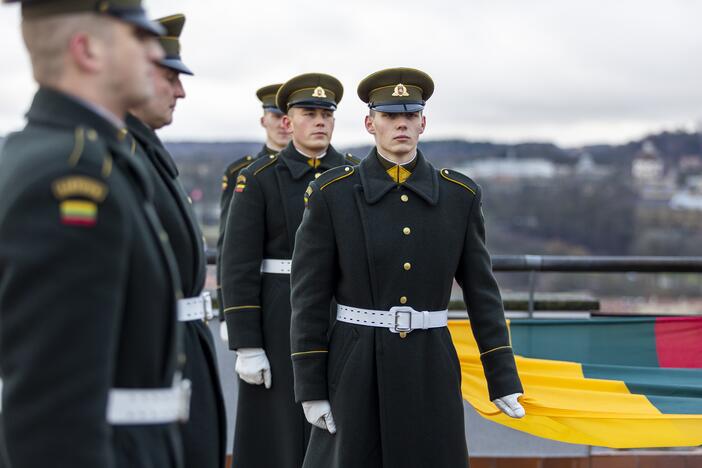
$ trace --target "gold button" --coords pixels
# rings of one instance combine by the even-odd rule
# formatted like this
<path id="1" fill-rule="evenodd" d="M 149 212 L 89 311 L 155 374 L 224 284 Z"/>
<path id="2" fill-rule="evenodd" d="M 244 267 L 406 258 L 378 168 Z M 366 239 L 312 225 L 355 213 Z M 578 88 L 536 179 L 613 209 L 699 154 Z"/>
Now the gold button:
<path id="1" fill-rule="evenodd" d="M 90 129 L 86 132 L 86 136 L 89 141 L 96 141 L 98 136 L 96 131 L 94 129 Z"/>
<path id="2" fill-rule="evenodd" d="M 315 179 L 319 178 L 321 175 L 321 173 L 315 173 L 314 178 L 315 176 Z"/>
<path id="3" fill-rule="evenodd" d="M 350 170 L 350 168 L 349 167 L 345 167 L 345 172 L 349 172 Z"/>
<path id="4" fill-rule="evenodd" d="M 404 202 L 408 202 L 409 198 L 407 195 L 402 195 L 401 197 L 401 201 Z"/>
<path id="5" fill-rule="evenodd" d="M 400 299 L 400 303 L 404 305 L 405 304 L 407 303 L 408 299 L 406 296 L 402 296 Z"/>
<path id="6" fill-rule="evenodd" d="M 447 170 L 445 170 L 443 171 L 445 175 L 449 175 L 449 171 Z"/>
<path id="7" fill-rule="evenodd" d="M 274 159 L 275 157 L 275 155 L 271 155 L 270 154 L 269 159 Z"/>
<path id="8" fill-rule="evenodd" d="M 403 230 L 404 235 L 410 235 L 411 233 L 411 229 L 409 227 L 405 227 Z"/>
<path id="9" fill-rule="evenodd" d="M 400 332 L 399 335 L 401 339 L 405 339 L 407 336 L 407 332 Z"/>
<path id="10" fill-rule="evenodd" d="M 404 270 L 408 271 L 411 270 L 412 267 L 411 263 L 408 262 L 403 265 L 404 269 Z"/>

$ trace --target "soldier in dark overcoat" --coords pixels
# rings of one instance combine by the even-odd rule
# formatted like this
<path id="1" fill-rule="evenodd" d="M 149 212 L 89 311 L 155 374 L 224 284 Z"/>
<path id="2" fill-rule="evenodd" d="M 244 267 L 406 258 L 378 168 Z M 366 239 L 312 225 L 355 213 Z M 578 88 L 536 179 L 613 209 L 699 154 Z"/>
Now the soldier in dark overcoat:
<path id="1" fill-rule="evenodd" d="M 381 71 L 366 78 L 357 89 L 360 97 L 372 109 L 365 122 L 367 131 L 375 137 L 376 145 L 360 165 L 334 168 L 309 185 L 305 214 L 297 234 L 292 267 L 292 308 L 291 341 L 296 400 L 302 402 L 308 421 L 315 425 L 303 466 L 309 468 L 395 468 L 468 467 L 468 457 L 464 428 L 460 365 L 447 325 L 447 309 L 454 277 L 461 285 L 485 372 L 491 400 L 512 417 L 525 414 L 517 400 L 522 391 L 510 343 L 499 291 L 486 247 L 480 188 L 469 178 L 451 169 L 436 170 L 416 146 L 426 124 L 422 111 L 435 86 L 428 75 L 418 70 L 401 68 Z M 329 320 L 329 302 L 336 300 L 336 321 Z"/>
<path id="2" fill-rule="evenodd" d="M 2 379 L 2 412 L 0 416 L 0 466 L 7 468 L 42 468 L 48 466 L 79 468 L 113 467 L 122 468 L 182 467 L 182 452 L 178 422 L 187 417 L 188 394 L 187 381 L 180 379 L 176 299 L 183 296 L 173 251 L 152 202 L 153 184 L 145 166 L 130 154 L 131 140 L 123 122 L 128 108 L 139 105 L 153 96 L 152 74 L 163 54 L 156 38 L 164 30 L 147 19 L 139 1 L 86 2 L 78 0 L 22 1 L 23 33 L 39 89 L 28 112 L 26 128 L 8 138 L 0 158 L 0 375 Z"/>
<path id="3" fill-rule="evenodd" d="M 308 184 L 326 170 L 346 164 L 350 161 L 333 148 L 330 143 L 334 127 L 334 112 L 342 97 L 343 87 L 335 77 L 322 74 L 306 74 L 291 79 L 280 88 L 277 95 L 278 107 L 286 110 L 285 120 L 293 135 L 291 143 L 280 153 L 259 159 L 241 171 L 236 180 L 223 249 L 222 262 L 222 287 L 225 319 L 228 328 L 229 348 L 237 352 L 236 372 L 240 378 L 233 456 L 233 466 L 237 468 L 262 467 L 299 468 L 302 463 L 310 429 L 299 406 L 294 401 L 289 335 L 290 317 L 290 267 L 295 233 L 302 218 L 304 207 L 303 197 Z"/>
<path id="4" fill-rule="evenodd" d="M 192 75 L 192 71 L 182 62 L 180 39 L 186 17 L 180 13 L 156 20 L 167 30 L 159 39 L 166 54 L 156 71 L 154 79 L 156 89 L 154 97 L 141 106 L 134 108 L 127 118 L 128 129 L 136 142 L 134 148 L 136 156 L 145 163 L 154 184 L 154 205 L 176 255 L 184 298 L 178 299 L 179 319 L 183 327 L 183 341 L 185 353 L 184 377 L 190 380 L 192 387 L 190 419 L 182 427 L 185 468 L 223 468 L 225 464 L 226 442 L 226 413 L 218 373 L 216 353 L 212 335 L 206 322 L 214 318 L 210 292 L 203 292 L 206 276 L 206 259 L 203 235 L 192 208 L 191 203 L 181 184 L 177 167 L 155 131 L 171 123 L 177 101 L 185 97 L 185 92 L 179 75 Z"/>

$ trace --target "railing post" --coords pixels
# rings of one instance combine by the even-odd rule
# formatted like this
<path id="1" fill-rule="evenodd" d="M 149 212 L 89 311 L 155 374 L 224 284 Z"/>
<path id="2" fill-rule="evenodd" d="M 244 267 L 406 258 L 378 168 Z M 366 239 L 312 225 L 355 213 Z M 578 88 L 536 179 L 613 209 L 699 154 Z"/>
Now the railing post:
<path id="1" fill-rule="evenodd" d="M 536 277 L 537 273 L 534 269 L 529 272 L 529 288 L 528 311 L 528 316 L 530 319 L 533 318 L 535 307 L 535 289 Z"/>

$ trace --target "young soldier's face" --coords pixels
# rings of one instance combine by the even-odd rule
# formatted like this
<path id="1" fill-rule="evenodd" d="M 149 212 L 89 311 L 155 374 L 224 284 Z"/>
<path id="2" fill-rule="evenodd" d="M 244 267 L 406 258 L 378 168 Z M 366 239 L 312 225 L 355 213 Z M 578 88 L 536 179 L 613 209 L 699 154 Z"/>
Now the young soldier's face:
<path id="1" fill-rule="evenodd" d="M 184 98 L 186 94 L 180 78 L 180 74 L 174 70 L 160 66 L 156 70 L 154 76 L 154 95 L 145 104 L 134 110 L 134 114 L 147 125 L 153 129 L 159 129 L 172 123 L 173 115 L 178 99 Z"/>
<path id="2" fill-rule="evenodd" d="M 296 146 L 301 150 L 318 151 L 323 151 L 330 145 L 330 141 L 333 133 L 335 120 L 333 111 L 327 109 L 311 108 L 292 108 L 284 118 L 286 127 L 292 132 L 292 138 Z"/>
<path id="3" fill-rule="evenodd" d="M 266 130 L 267 138 L 278 146 L 283 147 L 287 146 L 292 136 L 291 133 L 284 123 L 284 114 L 269 111 L 265 111 L 264 115 L 261 118 L 261 125 Z"/>
<path id="4" fill-rule="evenodd" d="M 156 62 L 162 59 L 164 53 L 156 37 L 150 35 L 131 25 L 116 21 L 114 27 L 114 36 L 108 45 L 105 74 L 108 81 L 107 88 L 113 97 L 130 108 L 138 106 L 144 103 L 154 95 L 154 75 L 157 67 Z"/>
<path id="5" fill-rule="evenodd" d="M 421 112 L 409 113 L 394 113 L 372 112 L 370 116 L 366 116 L 365 123 L 367 131 L 375 137 L 376 145 L 382 154 L 397 156 L 401 156 L 414 151 L 417 147 L 419 136 L 424 132 L 426 125 L 426 120 Z"/>

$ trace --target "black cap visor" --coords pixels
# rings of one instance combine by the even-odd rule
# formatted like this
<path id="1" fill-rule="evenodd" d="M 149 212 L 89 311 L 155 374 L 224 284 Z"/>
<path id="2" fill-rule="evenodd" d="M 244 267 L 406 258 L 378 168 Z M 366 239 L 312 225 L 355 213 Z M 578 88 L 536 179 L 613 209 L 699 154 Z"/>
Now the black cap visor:
<path id="1" fill-rule="evenodd" d="M 334 112 L 337 108 L 336 104 L 327 101 L 315 100 L 300 100 L 302 101 L 292 102 L 288 104 L 288 108 L 298 107 L 301 108 L 317 108 L 330 110 Z"/>
<path id="2" fill-rule="evenodd" d="M 164 67 L 171 69 L 179 73 L 185 74 L 190 76 L 194 75 L 192 71 L 179 59 L 175 58 L 166 58 L 159 61 L 159 64 Z"/>
<path id="3" fill-rule="evenodd" d="M 270 112 L 276 114 L 282 115 L 285 113 L 278 108 L 279 107 L 273 106 L 268 106 L 264 105 L 263 108 L 265 112 Z"/>
<path id="4" fill-rule="evenodd" d="M 378 112 L 391 113 L 413 113 L 422 111 L 424 108 L 424 103 L 414 102 L 416 103 L 405 103 L 401 104 L 395 103 L 381 103 L 373 104 L 369 105 L 370 109 Z"/>

